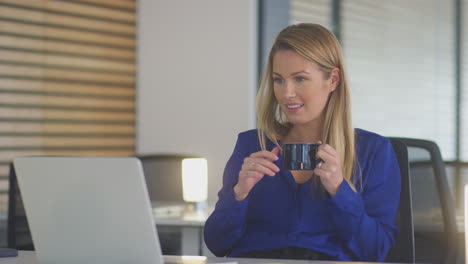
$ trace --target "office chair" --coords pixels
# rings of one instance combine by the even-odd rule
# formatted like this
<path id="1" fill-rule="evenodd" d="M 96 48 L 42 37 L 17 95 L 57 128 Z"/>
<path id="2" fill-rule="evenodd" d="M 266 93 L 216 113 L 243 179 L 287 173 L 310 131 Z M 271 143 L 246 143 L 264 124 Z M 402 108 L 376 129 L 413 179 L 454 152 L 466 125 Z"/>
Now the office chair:
<path id="1" fill-rule="evenodd" d="M 411 183 L 409 171 L 408 151 L 406 145 L 400 140 L 393 138 L 388 138 L 390 139 L 399 164 L 401 177 L 401 188 L 399 206 L 396 218 L 396 224 L 400 230 L 400 231 L 395 240 L 394 246 L 388 253 L 385 262 L 415 263 L 414 231 L 412 209 L 412 204 Z"/>
<path id="2" fill-rule="evenodd" d="M 8 203 L 7 236 L 7 246 L 10 248 L 14 248 L 20 250 L 34 250 L 34 247 L 30 231 L 29 226 L 24 207 L 21 196 L 13 163 L 10 163 L 9 184 L 9 199 Z"/>
<path id="3" fill-rule="evenodd" d="M 448 183 L 445 166 L 439 148 L 435 142 L 420 139 L 404 138 L 396 138 L 406 144 L 408 148 L 412 188 L 413 214 L 418 221 L 415 221 L 415 242 L 416 262 L 421 263 L 444 263 L 449 264 L 456 263 L 458 251 L 456 241 L 457 232 L 455 208 L 454 201 Z M 431 223 L 429 227 L 422 226 L 423 222 Z M 443 220 L 437 222 L 435 219 Z"/>

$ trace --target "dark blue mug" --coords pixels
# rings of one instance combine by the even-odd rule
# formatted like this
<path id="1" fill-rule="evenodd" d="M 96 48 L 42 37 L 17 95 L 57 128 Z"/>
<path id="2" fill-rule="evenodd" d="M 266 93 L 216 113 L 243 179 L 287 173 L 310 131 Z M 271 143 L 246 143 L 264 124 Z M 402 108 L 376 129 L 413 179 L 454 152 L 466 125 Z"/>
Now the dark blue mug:
<path id="1" fill-rule="evenodd" d="M 282 157 L 283 157 L 282 163 L 283 169 L 290 170 L 314 170 L 317 165 L 321 160 L 316 158 L 316 154 L 320 145 L 321 144 L 315 143 L 283 143 Z"/>

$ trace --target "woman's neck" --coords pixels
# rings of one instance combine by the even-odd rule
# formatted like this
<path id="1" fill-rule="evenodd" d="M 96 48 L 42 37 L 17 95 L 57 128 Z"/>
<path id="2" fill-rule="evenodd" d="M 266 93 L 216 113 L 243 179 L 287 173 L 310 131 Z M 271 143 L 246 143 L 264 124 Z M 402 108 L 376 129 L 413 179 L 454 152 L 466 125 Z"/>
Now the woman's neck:
<path id="1" fill-rule="evenodd" d="M 322 140 L 322 126 L 317 122 L 308 124 L 304 125 L 294 125 L 290 130 L 283 140 L 283 141 L 288 142 L 295 142 L 302 143 L 304 142 L 315 143 Z"/>

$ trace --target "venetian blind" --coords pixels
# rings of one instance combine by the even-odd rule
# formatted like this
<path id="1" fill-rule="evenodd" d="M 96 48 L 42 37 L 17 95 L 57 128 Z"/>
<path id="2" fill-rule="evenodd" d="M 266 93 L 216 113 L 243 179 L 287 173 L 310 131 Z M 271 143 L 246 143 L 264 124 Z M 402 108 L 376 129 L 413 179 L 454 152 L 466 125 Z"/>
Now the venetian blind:
<path id="1" fill-rule="evenodd" d="M 388 136 L 414 137 L 434 140 L 440 146 L 444 160 L 453 160 L 455 156 L 455 105 L 454 36 L 454 5 L 452 1 L 446 2 L 435 0 L 415 0 L 411 1 L 401 0 L 391 1 L 377 0 L 342 0 L 342 36 L 345 56 L 349 72 L 353 105 L 354 126 L 373 131 Z"/>
<path id="2" fill-rule="evenodd" d="M 461 37 L 461 90 L 461 118 L 460 116 L 461 133 L 460 148 L 461 160 L 468 163 L 468 1 L 466 0 L 461 1 L 462 9 L 461 14 L 462 12 L 461 30 L 462 28 Z"/>
<path id="3" fill-rule="evenodd" d="M 134 155 L 135 143 L 135 17 L 136 2 L 128 0 L 91 0 L 69 1 L 23 0 L 0 0 L 0 202 L 0 210 L 6 210 L 8 182 L 8 165 L 15 156 L 38 155 L 113 156 L 123 156 Z"/>
<path id="4" fill-rule="evenodd" d="M 312 0 L 314 1 L 306 0 L 291 0 L 290 15 L 290 24 L 303 23 L 315 23 L 320 24 L 324 26 L 329 29 L 331 29 L 331 0 Z"/>

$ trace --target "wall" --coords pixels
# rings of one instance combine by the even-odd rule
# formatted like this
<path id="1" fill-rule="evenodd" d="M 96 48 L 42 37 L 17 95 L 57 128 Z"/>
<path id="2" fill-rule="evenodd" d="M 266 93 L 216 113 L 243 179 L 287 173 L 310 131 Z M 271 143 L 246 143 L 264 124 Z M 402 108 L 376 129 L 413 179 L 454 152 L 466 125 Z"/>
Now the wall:
<path id="1" fill-rule="evenodd" d="M 256 1 L 204 0 L 197 1 L 183 0 L 166 1 L 160 0 L 140 0 L 138 10 L 137 131 L 137 154 L 154 154 L 161 153 L 184 154 L 193 154 L 208 158 L 209 167 L 209 200 L 214 202 L 222 181 L 222 173 L 226 162 L 232 152 L 238 132 L 255 127 L 254 103 L 256 80 L 255 71 L 257 66 L 256 62 L 257 10 Z"/>

